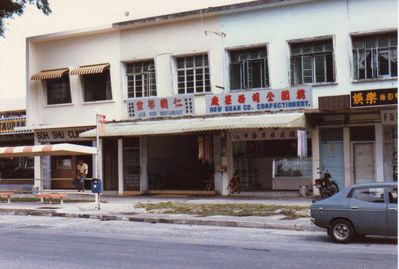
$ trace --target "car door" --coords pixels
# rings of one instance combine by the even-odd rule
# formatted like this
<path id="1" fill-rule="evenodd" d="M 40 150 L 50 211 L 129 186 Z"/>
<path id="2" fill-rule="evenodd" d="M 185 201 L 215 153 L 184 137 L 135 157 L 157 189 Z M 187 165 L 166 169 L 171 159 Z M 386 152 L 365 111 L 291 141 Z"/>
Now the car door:
<path id="1" fill-rule="evenodd" d="M 384 198 L 384 187 L 360 187 L 353 189 L 350 195 L 349 204 L 349 215 L 354 225 L 356 232 L 360 234 L 365 234 L 382 235 L 386 234 L 387 230 L 387 218 L 386 213 L 387 209 L 387 205 Z"/>
<path id="2" fill-rule="evenodd" d="M 387 210 L 388 233 L 386 234 L 397 236 L 397 221 L 398 223 L 397 214 L 397 199 L 398 197 L 397 186 L 393 187 L 388 187 L 387 189 L 388 195 L 387 199 L 388 203 Z"/>

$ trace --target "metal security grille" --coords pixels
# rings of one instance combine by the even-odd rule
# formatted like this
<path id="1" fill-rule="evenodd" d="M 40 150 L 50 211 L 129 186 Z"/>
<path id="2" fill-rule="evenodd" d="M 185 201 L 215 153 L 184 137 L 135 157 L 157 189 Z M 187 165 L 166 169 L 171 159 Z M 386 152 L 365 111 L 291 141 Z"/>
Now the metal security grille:
<path id="1" fill-rule="evenodd" d="M 291 49 L 291 81 L 292 85 L 305 84 L 320 83 L 331 82 L 335 81 L 334 75 L 333 46 L 332 39 L 319 41 L 302 43 L 294 43 L 290 45 Z"/>
<path id="2" fill-rule="evenodd" d="M 267 51 L 265 47 L 256 48 L 243 50 L 231 51 L 230 54 L 231 61 L 230 64 L 230 88 L 233 90 L 247 89 L 260 88 L 264 88 L 269 86 L 268 70 L 267 65 Z"/>
<path id="3" fill-rule="evenodd" d="M 138 98 L 143 97 L 156 96 L 156 78 L 154 61 L 145 61 L 143 62 L 138 62 L 127 64 L 127 84 L 128 82 L 127 88 L 127 92 L 128 98 Z"/>
<path id="4" fill-rule="evenodd" d="M 391 33 L 389 34 L 381 34 L 372 36 L 358 37 L 352 37 L 353 49 L 353 57 L 354 79 L 367 79 L 391 77 L 397 77 L 397 33 Z"/>
<path id="5" fill-rule="evenodd" d="M 139 191 L 140 189 L 140 155 L 139 148 L 137 147 L 125 147 L 124 150 L 123 154 L 124 158 L 124 190 L 127 191 Z"/>
<path id="6" fill-rule="evenodd" d="M 205 53 L 201 55 L 181 57 L 176 59 L 177 65 L 177 74 L 178 92 L 179 94 L 211 92 L 209 70 L 208 57 Z"/>

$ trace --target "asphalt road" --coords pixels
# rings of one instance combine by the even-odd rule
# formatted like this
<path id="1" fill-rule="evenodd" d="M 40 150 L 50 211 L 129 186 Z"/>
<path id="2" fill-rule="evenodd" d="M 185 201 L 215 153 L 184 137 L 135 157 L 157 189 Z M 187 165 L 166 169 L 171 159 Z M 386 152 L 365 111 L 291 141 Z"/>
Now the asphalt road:
<path id="1" fill-rule="evenodd" d="M 315 268 L 319 269 L 338 268 L 379 268 L 397 268 L 397 249 L 396 240 L 381 238 L 366 239 L 361 242 L 345 245 L 333 244 L 323 232 L 301 232 L 274 230 L 196 226 L 138 223 L 110 221 L 102 222 L 97 220 L 73 219 L 42 217 L 0 216 L 0 269 L 50 268 L 63 269 L 97 268 L 132 268 L 136 269 L 179 268 L 255 269 L 260 268 Z"/>

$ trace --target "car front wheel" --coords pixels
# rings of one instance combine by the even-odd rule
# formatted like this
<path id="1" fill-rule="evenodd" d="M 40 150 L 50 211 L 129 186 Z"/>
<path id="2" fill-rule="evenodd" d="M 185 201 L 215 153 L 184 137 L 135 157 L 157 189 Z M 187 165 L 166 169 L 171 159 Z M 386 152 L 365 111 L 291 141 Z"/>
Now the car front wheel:
<path id="1" fill-rule="evenodd" d="M 346 243 L 350 242 L 353 238 L 355 234 L 354 229 L 351 223 L 348 221 L 344 219 L 339 219 L 332 222 L 329 228 L 329 232 L 328 233 L 335 242 L 340 243 Z"/>

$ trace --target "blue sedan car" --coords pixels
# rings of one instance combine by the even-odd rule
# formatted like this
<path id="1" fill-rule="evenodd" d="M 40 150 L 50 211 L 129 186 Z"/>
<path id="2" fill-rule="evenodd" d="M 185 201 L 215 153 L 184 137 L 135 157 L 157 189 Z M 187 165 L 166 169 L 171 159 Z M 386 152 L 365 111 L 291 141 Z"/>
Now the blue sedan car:
<path id="1" fill-rule="evenodd" d="M 370 183 L 354 185 L 343 190 L 329 198 L 315 202 L 311 207 L 311 215 L 313 223 L 318 226 L 327 229 L 327 233 L 335 242 L 342 243 L 348 243 L 356 236 L 372 235 L 397 236 L 397 199 L 398 195 L 397 188 L 397 183 Z"/>

